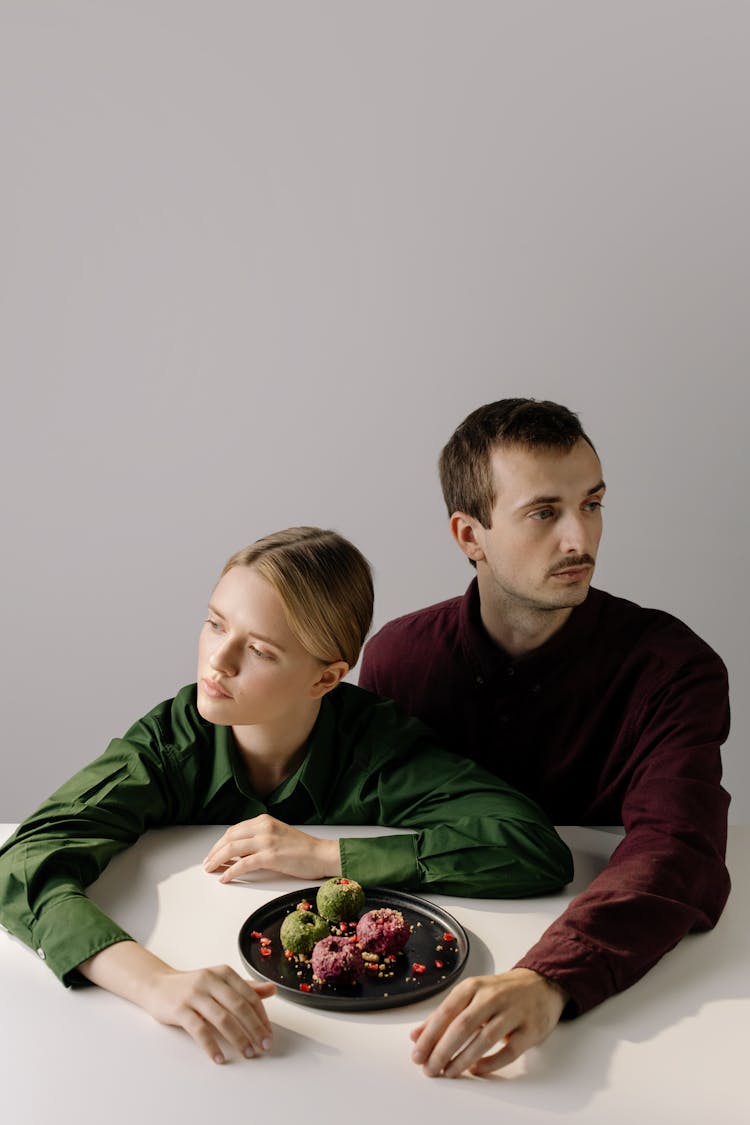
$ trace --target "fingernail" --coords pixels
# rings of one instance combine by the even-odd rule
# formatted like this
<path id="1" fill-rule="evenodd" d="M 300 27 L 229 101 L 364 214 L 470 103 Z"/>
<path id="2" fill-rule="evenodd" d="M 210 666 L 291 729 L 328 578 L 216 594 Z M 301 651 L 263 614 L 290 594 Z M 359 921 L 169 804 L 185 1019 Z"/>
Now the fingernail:
<path id="1" fill-rule="evenodd" d="M 224 1064 L 225 1060 L 224 1056 L 220 1053 L 214 1054 L 214 1062 L 218 1064 Z"/>
<path id="2" fill-rule="evenodd" d="M 248 1045 L 244 1050 L 243 1054 L 247 1058 L 254 1058 L 256 1055 L 256 1053 L 252 1047 L 252 1046 Z"/>
<path id="3" fill-rule="evenodd" d="M 266 1051 L 270 1050 L 272 1043 L 272 1039 L 268 1038 L 263 1039 L 261 1044 L 262 1048 Z"/>
<path id="4" fill-rule="evenodd" d="M 414 1051 L 412 1054 L 412 1061 L 420 1065 L 424 1060 L 424 1054 L 420 1051 Z"/>

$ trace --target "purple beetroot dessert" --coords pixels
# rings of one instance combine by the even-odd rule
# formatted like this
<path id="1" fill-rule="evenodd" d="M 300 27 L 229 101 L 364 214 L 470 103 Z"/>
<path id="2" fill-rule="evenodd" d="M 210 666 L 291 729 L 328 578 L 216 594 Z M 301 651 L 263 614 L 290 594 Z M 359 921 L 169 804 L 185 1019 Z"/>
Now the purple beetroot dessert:
<path id="1" fill-rule="evenodd" d="M 360 982 L 364 975 L 364 960 L 358 947 L 346 938 L 332 936 L 318 941 L 313 949 L 311 958 L 313 975 L 323 983 L 331 985 L 342 984 L 355 984 Z"/>
<path id="2" fill-rule="evenodd" d="M 384 955 L 395 954 L 403 949 L 410 936 L 410 928 L 400 911 L 387 908 L 373 909 L 362 916 L 357 925 L 357 940 L 364 951 Z"/>

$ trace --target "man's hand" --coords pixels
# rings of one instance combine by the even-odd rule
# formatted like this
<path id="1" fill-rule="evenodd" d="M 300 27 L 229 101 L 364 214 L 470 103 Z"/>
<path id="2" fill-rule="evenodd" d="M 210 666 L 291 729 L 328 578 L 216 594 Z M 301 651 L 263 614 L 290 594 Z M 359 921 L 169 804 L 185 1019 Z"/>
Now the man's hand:
<path id="1" fill-rule="evenodd" d="M 430 1017 L 410 1034 L 415 1046 L 412 1056 L 413 1062 L 422 1065 L 427 1076 L 459 1077 L 466 1070 L 477 1076 L 486 1075 L 512 1062 L 529 1048 L 542 1042 L 556 1026 L 568 997 L 563 989 L 531 970 L 517 968 L 498 975 L 468 978 L 456 986 Z M 500 1049 L 491 1050 L 499 1042 Z"/>
<path id="2" fill-rule="evenodd" d="M 225 882 L 265 869 L 297 877 L 315 879 L 342 875 L 338 841 L 323 840 L 307 834 L 268 815 L 264 814 L 230 827 L 211 849 L 204 861 L 205 871 L 210 872 L 221 870 L 220 881 Z"/>
<path id="3" fill-rule="evenodd" d="M 78 966 L 80 973 L 94 983 L 139 1005 L 161 1023 L 183 1028 L 215 1063 L 225 1062 L 222 1040 L 247 1059 L 263 1055 L 272 1046 L 272 1029 L 261 1000 L 274 994 L 277 988 L 271 983 L 251 983 L 226 965 L 192 971 L 178 971 L 133 941 L 122 941 L 106 948 Z"/>

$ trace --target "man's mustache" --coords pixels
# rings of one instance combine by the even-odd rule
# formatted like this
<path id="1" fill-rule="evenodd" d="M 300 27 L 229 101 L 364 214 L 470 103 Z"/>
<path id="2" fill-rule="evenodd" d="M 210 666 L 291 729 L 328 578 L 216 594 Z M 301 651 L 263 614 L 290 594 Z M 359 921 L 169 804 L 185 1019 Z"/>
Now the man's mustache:
<path id="1" fill-rule="evenodd" d="M 559 572 L 586 565 L 594 566 L 595 562 L 594 558 L 587 554 L 579 556 L 569 557 L 556 564 L 548 570 L 548 575 L 552 575 Z"/>

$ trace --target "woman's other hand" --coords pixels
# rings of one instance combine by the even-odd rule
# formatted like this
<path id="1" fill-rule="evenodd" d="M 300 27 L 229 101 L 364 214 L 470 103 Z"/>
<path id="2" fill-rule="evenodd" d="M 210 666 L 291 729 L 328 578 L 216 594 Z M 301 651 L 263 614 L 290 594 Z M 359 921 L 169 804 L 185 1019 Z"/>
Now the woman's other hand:
<path id="1" fill-rule="evenodd" d="M 220 882 L 230 882 L 239 877 L 245 877 L 262 870 L 270 870 L 295 877 L 319 879 L 342 874 L 338 841 L 321 839 L 303 832 L 268 815 L 264 814 L 230 827 L 211 849 L 204 861 L 204 869 L 210 873 L 221 871 Z"/>

